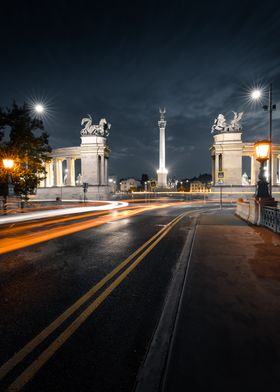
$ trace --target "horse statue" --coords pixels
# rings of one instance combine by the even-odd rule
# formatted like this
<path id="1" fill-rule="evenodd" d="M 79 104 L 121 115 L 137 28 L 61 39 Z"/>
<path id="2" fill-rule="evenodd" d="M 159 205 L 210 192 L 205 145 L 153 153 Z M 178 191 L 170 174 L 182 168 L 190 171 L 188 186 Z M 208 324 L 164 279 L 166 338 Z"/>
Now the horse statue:
<path id="1" fill-rule="evenodd" d="M 92 121 L 93 121 L 90 115 L 88 113 L 88 118 L 83 118 L 81 122 L 81 125 L 83 125 L 85 124 L 84 128 L 81 131 L 81 135 L 89 135 L 93 134 L 94 130 L 94 125 L 92 125 Z"/>
<path id="2" fill-rule="evenodd" d="M 219 114 L 217 118 L 214 121 L 214 123 L 211 129 L 211 133 L 214 133 L 215 131 L 224 133 L 225 132 L 236 132 L 241 131 L 241 127 L 240 122 L 244 113 L 243 112 L 237 113 L 238 112 L 233 112 L 234 116 L 229 125 L 227 122 L 223 114 Z"/>
<path id="3" fill-rule="evenodd" d="M 214 123 L 211 129 L 211 133 L 213 133 L 215 131 L 223 131 L 226 127 L 227 126 L 224 115 L 223 114 L 219 114 L 217 118 L 214 121 Z"/>
<path id="4" fill-rule="evenodd" d="M 92 125 L 93 121 L 90 115 L 88 113 L 88 117 L 82 119 L 81 124 L 85 128 L 82 128 L 81 133 L 82 136 L 88 135 L 105 137 L 109 136 L 109 132 L 107 131 L 111 128 L 111 124 L 107 122 L 107 121 L 104 117 L 100 120 L 98 125 L 93 124 Z"/>

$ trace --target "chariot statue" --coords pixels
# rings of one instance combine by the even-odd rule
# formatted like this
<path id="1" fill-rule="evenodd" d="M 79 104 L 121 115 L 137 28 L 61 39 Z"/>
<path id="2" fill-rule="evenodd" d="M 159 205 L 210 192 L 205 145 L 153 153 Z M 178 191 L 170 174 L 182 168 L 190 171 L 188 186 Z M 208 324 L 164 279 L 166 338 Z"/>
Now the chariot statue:
<path id="1" fill-rule="evenodd" d="M 107 121 L 104 117 L 100 120 L 98 125 L 93 124 L 93 122 L 92 118 L 88 113 L 88 117 L 82 119 L 81 124 L 85 128 L 82 128 L 81 132 L 81 136 L 87 136 L 85 135 L 93 136 L 108 137 L 109 135 L 109 129 L 111 128 L 111 124 L 107 122 Z"/>
<path id="2" fill-rule="evenodd" d="M 237 113 L 238 112 L 233 112 L 234 116 L 230 123 L 231 124 L 227 124 L 226 120 L 223 114 L 219 114 L 217 118 L 215 119 L 211 129 L 211 133 L 218 132 L 239 132 L 243 129 L 242 128 L 240 123 L 244 113 L 243 112 Z"/>

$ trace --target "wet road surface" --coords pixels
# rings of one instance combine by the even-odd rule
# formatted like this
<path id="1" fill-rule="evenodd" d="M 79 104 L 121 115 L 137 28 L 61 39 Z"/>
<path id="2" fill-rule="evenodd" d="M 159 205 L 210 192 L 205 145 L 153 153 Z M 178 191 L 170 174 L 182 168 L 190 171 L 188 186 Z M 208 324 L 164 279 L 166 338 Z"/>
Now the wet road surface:
<path id="1" fill-rule="evenodd" d="M 12 386 L 10 390 L 51 391 L 73 390 L 86 391 L 128 391 L 132 390 L 140 363 L 143 359 L 160 315 L 164 299 L 179 256 L 186 240 L 191 217 L 188 213 L 199 207 L 182 204 L 169 207 L 138 212 L 136 216 L 129 212 L 120 219 L 111 219 L 73 232 L 6 253 L 0 255 L 0 278 L 1 288 L 0 309 L 2 316 L 0 325 L 1 341 L 1 365 L 0 374 L 3 378 L 1 387 Z M 39 234 L 33 227 L 21 229 L 15 224 L 12 235 L 16 240 L 18 235 L 31 236 Z M 54 226 L 45 225 L 43 231 L 47 233 L 55 229 L 57 234 L 65 228 L 65 222 L 56 222 Z M 84 217 L 67 223 L 78 225 L 90 221 Z M 90 217 L 92 222 L 101 217 Z"/>

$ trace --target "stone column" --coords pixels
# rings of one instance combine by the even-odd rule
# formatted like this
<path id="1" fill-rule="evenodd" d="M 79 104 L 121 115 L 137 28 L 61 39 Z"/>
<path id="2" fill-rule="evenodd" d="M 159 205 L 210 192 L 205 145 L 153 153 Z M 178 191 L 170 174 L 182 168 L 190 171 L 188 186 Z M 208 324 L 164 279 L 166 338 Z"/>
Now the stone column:
<path id="1" fill-rule="evenodd" d="M 272 168 L 271 166 L 272 174 L 272 185 L 277 185 L 277 171 L 278 167 L 277 162 L 277 155 L 273 154 L 272 157 Z"/>
<path id="2" fill-rule="evenodd" d="M 54 165 L 53 161 L 54 160 L 50 161 L 50 171 L 49 175 L 50 173 L 49 180 L 50 180 L 49 185 L 50 187 L 54 186 Z"/>
<path id="3" fill-rule="evenodd" d="M 215 186 L 218 182 L 218 178 L 219 164 L 219 154 L 216 153 L 215 156 L 215 184 L 214 184 Z"/>
<path id="4" fill-rule="evenodd" d="M 211 169 L 212 176 L 212 181 L 214 186 L 215 184 L 215 155 L 212 155 L 211 164 L 211 168 L 212 170 Z"/>
<path id="5" fill-rule="evenodd" d="M 251 156 L 251 185 L 256 185 L 256 162 L 254 154 L 252 155 Z"/>
<path id="6" fill-rule="evenodd" d="M 280 156 L 278 156 L 278 185 L 280 182 Z"/>
<path id="7" fill-rule="evenodd" d="M 104 155 L 101 155 L 101 176 L 100 183 L 101 185 L 105 185 L 105 160 Z"/>
<path id="8" fill-rule="evenodd" d="M 57 173 L 56 168 L 57 170 L 57 165 L 56 158 L 54 158 L 53 161 L 53 186 L 57 186 Z"/>
<path id="9" fill-rule="evenodd" d="M 46 186 L 47 182 L 47 164 L 45 161 L 43 165 L 44 167 L 44 175 L 45 177 L 43 181 L 41 181 L 40 186 L 42 187 L 46 187 L 47 185 Z"/>
<path id="10" fill-rule="evenodd" d="M 108 185 L 108 159 L 109 158 L 105 157 L 105 185 Z"/>
<path id="11" fill-rule="evenodd" d="M 159 187 L 167 188 L 167 170 L 165 166 L 165 131 L 166 125 L 165 114 L 166 110 L 161 110 L 160 108 L 160 121 L 158 121 L 159 131 L 160 129 L 159 140 L 159 168 L 157 171 L 158 188 Z"/>
<path id="12" fill-rule="evenodd" d="M 75 161 L 73 158 L 67 158 L 67 171 L 68 169 L 67 176 L 66 185 L 69 186 L 74 186 L 75 184 L 75 169 L 74 165 Z"/>
<path id="13" fill-rule="evenodd" d="M 62 159 L 56 159 L 55 166 L 56 179 L 55 186 L 62 186 L 63 183 L 62 178 Z"/>
<path id="14" fill-rule="evenodd" d="M 45 187 L 49 187 L 50 185 L 50 162 L 47 162 L 45 168 L 46 172 Z"/>

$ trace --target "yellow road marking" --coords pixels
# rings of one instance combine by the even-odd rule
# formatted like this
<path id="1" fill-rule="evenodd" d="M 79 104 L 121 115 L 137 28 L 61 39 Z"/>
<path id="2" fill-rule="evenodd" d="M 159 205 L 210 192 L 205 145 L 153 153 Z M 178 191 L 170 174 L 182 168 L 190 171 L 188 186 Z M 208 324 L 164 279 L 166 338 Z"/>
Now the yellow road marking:
<path id="1" fill-rule="evenodd" d="M 9 385 L 7 391 L 20 391 L 25 384 L 29 381 L 52 356 L 72 335 L 103 302 L 120 283 L 127 277 L 130 272 L 134 270 L 137 266 L 152 249 L 164 238 L 174 225 L 178 223 L 183 218 L 185 214 L 182 214 L 173 221 L 163 232 L 139 257 L 106 289 L 67 327 L 27 368 L 19 375 L 13 383 Z"/>
<path id="2" fill-rule="evenodd" d="M 39 345 L 53 332 L 76 311 L 99 290 L 121 270 L 135 257 L 153 241 L 162 234 L 161 233 L 173 224 L 185 214 L 181 214 L 168 223 L 165 227 L 160 230 L 140 247 L 126 259 L 121 263 L 94 286 L 86 293 L 81 297 L 47 327 L 43 330 L 20 350 L 16 353 L 5 363 L 0 367 L 0 380 Z"/>

